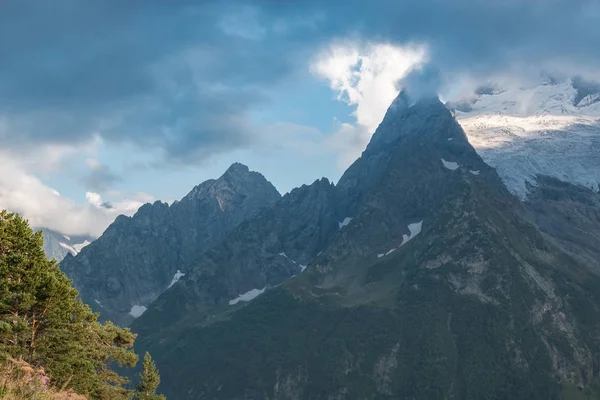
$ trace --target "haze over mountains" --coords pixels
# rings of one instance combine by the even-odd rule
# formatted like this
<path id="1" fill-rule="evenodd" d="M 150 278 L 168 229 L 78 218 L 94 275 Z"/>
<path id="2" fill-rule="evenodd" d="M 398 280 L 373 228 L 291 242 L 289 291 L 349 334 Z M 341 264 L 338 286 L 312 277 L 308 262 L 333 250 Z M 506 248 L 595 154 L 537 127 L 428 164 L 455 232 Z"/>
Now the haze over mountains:
<path id="1" fill-rule="evenodd" d="M 49 259 L 54 259 L 59 262 L 65 258 L 67 254 L 76 255 L 86 246 L 92 242 L 94 238 L 90 236 L 71 236 L 65 235 L 47 228 L 40 228 L 44 239 L 44 251 Z"/>
<path id="2" fill-rule="evenodd" d="M 581 399 L 599 396 L 600 246 L 600 196 L 597 192 L 597 161 L 592 151 L 600 135 L 592 92 L 575 103 L 572 81 L 562 84 L 545 84 L 528 90 L 534 100 L 524 112 L 518 101 L 523 93 L 482 93 L 467 107 L 453 113 L 435 97 L 413 99 L 403 91 L 394 101 L 361 157 L 347 170 L 336 185 L 323 178 L 281 197 L 263 176 L 235 163 L 219 180 L 204 182 L 172 207 L 160 202 L 142 207 L 133 218 L 119 217 L 99 239 L 60 265 L 102 317 L 130 325 L 139 335 L 135 350 L 152 352 L 163 375 L 162 391 L 171 397 L 186 399 L 446 398 Z M 563 150 L 582 157 L 563 157 L 558 164 L 550 158 Z M 521 140 L 543 150 L 531 152 Z M 512 161 L 525 158 L 530 164 Z"/>

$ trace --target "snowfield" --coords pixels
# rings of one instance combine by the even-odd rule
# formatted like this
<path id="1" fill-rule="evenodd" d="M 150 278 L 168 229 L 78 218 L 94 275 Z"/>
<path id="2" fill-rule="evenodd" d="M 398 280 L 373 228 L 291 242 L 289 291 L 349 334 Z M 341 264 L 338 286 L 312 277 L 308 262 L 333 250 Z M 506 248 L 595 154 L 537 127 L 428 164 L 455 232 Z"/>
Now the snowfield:
<path id="1" fill-rule="evenodd" d="M 469 140 L 486 163 L 495 168 L 509 189 L 519 197 L 525 198 L 527 194 L 527 182 L 534 185 L 536 174 L 548 175 L 572 183 L 582 185 L 595 191 L 599 191 L 600 173 L 600 102 L 592 102 L 597 98 L 597 94 L 590 95 L 578 102 L 578 107 L 573 104 L 577 94 L 571 80 L 556 84 L 542 84 L 533 87 L 507 90 L 498 94 L 480 95 L 463 111 L 456 110 L 456 118 L 465 131 Z"/>

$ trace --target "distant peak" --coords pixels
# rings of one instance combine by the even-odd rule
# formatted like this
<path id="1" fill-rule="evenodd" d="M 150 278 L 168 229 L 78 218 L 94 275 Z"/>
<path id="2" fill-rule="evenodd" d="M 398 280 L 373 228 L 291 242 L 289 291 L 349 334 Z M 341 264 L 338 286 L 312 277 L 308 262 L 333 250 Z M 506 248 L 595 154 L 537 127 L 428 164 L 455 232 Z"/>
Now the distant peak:
<path id="1" fill-rule="evenodd" d="M 220 194 L 235 192 L 246 195 L 255 193 L 258 191 L 269 193 L 272 198 L 279 198 L 280 195 L 275 188 L 261 173 L 254 171 L 250 171 L 246 165 L 235 162 L 217 179 L 210 179 L 198 185 L 179 202 L 173 204 L 179 207 L 182 203 L 186 203 L 190 201 L 196 201 L 200 199 L 212 198 Z"/>
<path id="2" fill-rule="evenodd" d="M 235 162 L 226 170 L 225 175 L 232 175 L 246 174 L 250 172 L 249 168 L 245 165 L 241 163 L 237 162 Z"/>
<path id="3" fill-rule="evenodd" d="M 421 118 L 434 114 L 443 114 L 449 112 L 448 108 L 443 104 L 437 95 L 415 98 L 411 96 L 405 91 L 401 91 L 388 109 L 382 122 L 383 125 L 392 121 L 402 119 L 409 115 L 416 115 Z"/>
<path id="4" fill-rule="evenodd" d="M 221 183 L 227 182 L 227 185 L 234 187 L 241 185 L 245 185 L 251 182 L 263 181 L 267 182 L 266 178 L 260 173 L 255 171 L 251 171 L 248 166 L 238 162 L 234 162 L 224 173 L 216 182 L 218 186 Z"/>

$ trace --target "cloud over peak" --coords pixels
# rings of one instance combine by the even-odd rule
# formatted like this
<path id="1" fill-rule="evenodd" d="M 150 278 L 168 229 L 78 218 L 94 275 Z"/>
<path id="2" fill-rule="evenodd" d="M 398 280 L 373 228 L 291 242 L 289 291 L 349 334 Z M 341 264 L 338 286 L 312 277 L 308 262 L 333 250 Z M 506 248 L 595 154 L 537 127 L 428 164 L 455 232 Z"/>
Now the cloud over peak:
<path id="1" fill-rule="evenodd" d="M 337 54 L 312 66 L 318 75 L 326 77 L 349 104 L 355 105 L 358 122 L 372 131 L 380 119 L 378 113 L 367 109 L 364 98 L 387 89 L 366 89 L 379 83 L 368 75 L 402 75 L 409 49 L 418 58 L 420 49 L 427 48 L 427 58 L 445 74 L 465 74 L 480 78 L 512 70 L 516 76 L 531 67 L 587 76 L 597 74 L 600 54 L 593 51 L 600 33 L 600 4 L 593 0 L 522 0 L 490 1 L 476 0 L 370 1 L 348 0 L 341 13 L 338 1 L 276 2 L 272 0 L 194 1 L 89 1 L 54 0 L 52 4 L 27 0 L 5 0 L 0 19 L 0 67 L 0 139 L 5 146 L 23 146 L 29 143 L 84 143 L 96 134 L 114 143 L 132 143 L 143 149 L 161 148 L 165 162 L 196 164 L 213 154 L 249 147 L 258 140 L 249 114 L 277 100 L 264 91 L 307 67 L 311 54 L 324 47 Z M 348 38 L 363 43 L 384 43 L 355 47 L 344 45 Z M 404 49 L 402 56 L 396 57 L 398 48 Z"/>

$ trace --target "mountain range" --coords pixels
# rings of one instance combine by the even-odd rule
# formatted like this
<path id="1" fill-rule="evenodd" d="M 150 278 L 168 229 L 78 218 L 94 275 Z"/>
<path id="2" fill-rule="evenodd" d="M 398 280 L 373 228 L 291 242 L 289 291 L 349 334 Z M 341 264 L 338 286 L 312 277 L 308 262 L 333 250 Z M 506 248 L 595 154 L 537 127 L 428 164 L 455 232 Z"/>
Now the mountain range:
<path id="1" fill-rule="evenodd" d="M 142 206 L 132 217 L 120 216 L 108 227 L 101 237 L 94 241 L 75 256 L 67 255 L 60 265 L 79 290 L 81 297 L 105 318 L 122 325 L 128 325 L 143 313 L 151 302 L 183 276 L 199 255 L 219 241 L 229 232 L 243 221 L 258 214 L 261 210 L 275 203 L 281 197 L 275 187 L 257 172 L 249 172 L 248 167 L 235 163 L 219 179 L 207 181 L 197 186 L 183 198 L 170 205 L 159 201 Z"/>
<path id="2" fill-rule="evenodd" d="M 263 176 L 235 163 L 221 178 L 201 184 L 179 202 L 170 206 L 160 202 L 142 207 L 132 218 L 119 217 L 100 238 L 74 256 L 67 256 L 61 265 L 86 300 L 105 318 L 129 325 L 138 335 L 136 351 L 150 350 L 164 378 L 160 389 L 172 399 L 594 399 L 600 396 L 600 200 L 594 181 L 599 167 L 580 177 L 576 169 L 595 166 L 592 153 L 582 152 L 584 161 L 568 159 L 546 164 L 532 161 L 577 143 L 592 146 L 599 136 L 594 89 L 573 79 L 566 84 L 551 82 L 529 90 L 545 98 L 528 102 L 534 107 L 518 115 L 520 95 L 497 89 L 481 90 L 469 103 L 445 106 L 435 97 L 415 99 L 402 91 L 394 101 L 361 157 L 350 166 L 336 185 L 323 178 L 281 196 Z M 527 154 L 527 143 L 554 150 Z M 534 168 L 511 160 L 529 159 Z"/>

